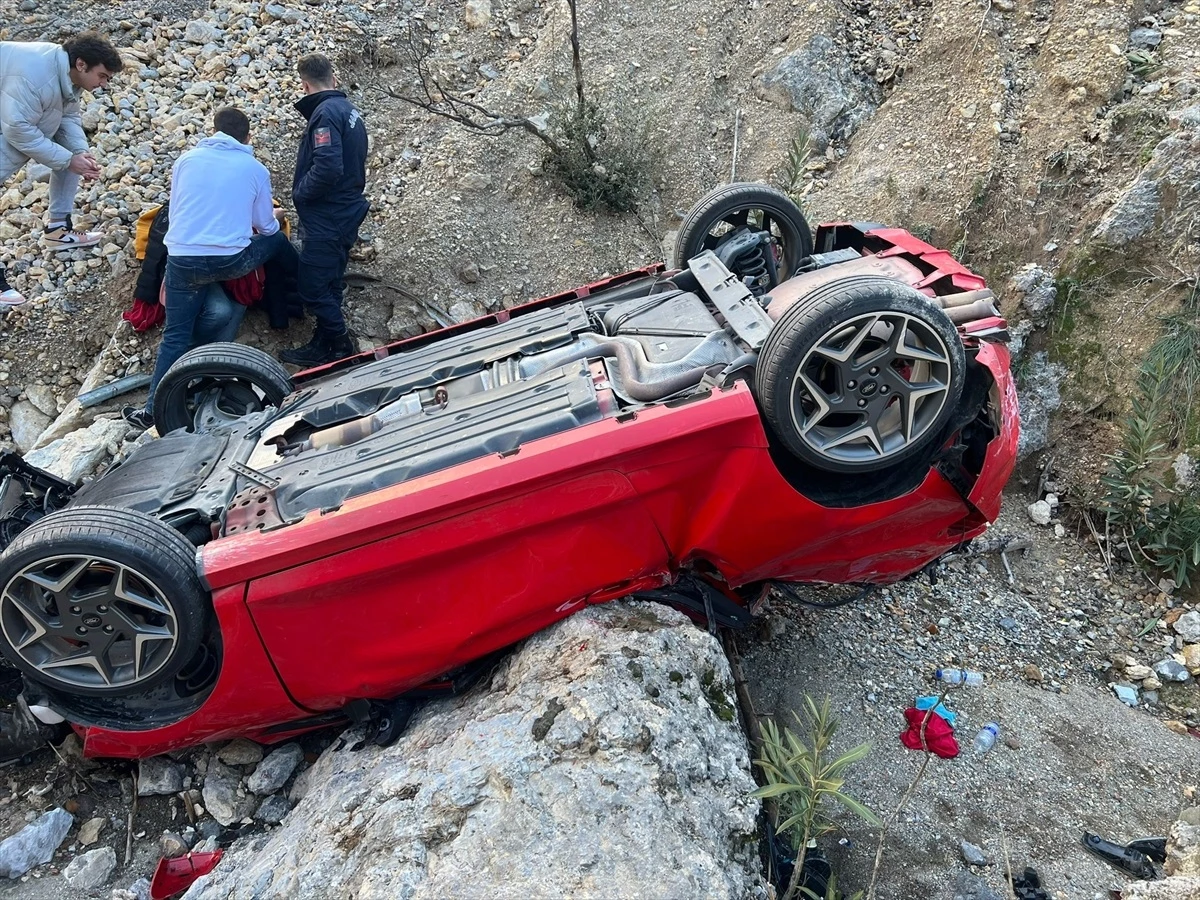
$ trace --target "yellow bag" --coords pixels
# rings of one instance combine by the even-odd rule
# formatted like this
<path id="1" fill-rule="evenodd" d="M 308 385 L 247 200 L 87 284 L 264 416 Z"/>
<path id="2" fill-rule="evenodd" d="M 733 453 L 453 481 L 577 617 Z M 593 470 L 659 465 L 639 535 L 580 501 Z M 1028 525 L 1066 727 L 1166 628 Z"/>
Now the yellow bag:
<path id="1" fill-rule="evenodd" d="M 158 205 L 147 210 L 140 215 L 135 227 L 135 255 L 137 260 L 144 260 L 146 253 L 149 237 L 150 228 L 162 207 Z"/>

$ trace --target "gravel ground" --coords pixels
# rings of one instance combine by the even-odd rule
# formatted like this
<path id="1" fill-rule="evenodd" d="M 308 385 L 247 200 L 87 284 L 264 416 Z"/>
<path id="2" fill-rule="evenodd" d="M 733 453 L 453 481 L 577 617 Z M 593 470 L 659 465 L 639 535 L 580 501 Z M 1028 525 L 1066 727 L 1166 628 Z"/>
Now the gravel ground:
<path id="1" fill-rule="evenodd" d="M 1200 743 L 1192 735 L 1174 733 L 1161 718 L 1186 714 L 1196 691 L 1191 681 L 1171 699 L 1177 709 L 1132 709 L 1119 702 L 1107 685 L 1113 655 L 1130 653 L 1151 665 L 1164 655 L 1157 647 L 1171 640 L 1164 627 L 1135 640 L 1143 610 L 1137 582 L 1110 578 L 1071 533 L 1058 539 L 1030 524 L 1024 509 L 1030 498 L 1012 494 L 995 532 L 1015 536 L 1038 530 L 1034 549 L 1011 560 L 1017 587 L 1010 586 L 997 556 L 979 556 L 940 567 L 936 585 L 921 574 L 859 604 L 831 611 L 777 606 L 765 640 L 746 644 L 744 664 L 758 715 L 774 715 L 789 724 L 804 695 L 831 696 L 842 723 L 839 746 L 871 741 L 873 753 L 850 774 L 850 791 L 887 819 L 921 766 L 922 756 L 901 746 L 902 713 L 915 696 L 936 693 L 929 678 L 935 666 L 958 665 L 986 673 L 983 687 L 952 689 L 946 705 L 959 714 L 957 736 L 965 752 L 954 760 L 933 759 L 908 805 L 888 835 L 877 895 L 880 900 L 966 896 L 971 870 L 1004 896 L 1004 843 L 1015 872 L 1034 865 L 1056 898 L 1105 898 L 1126 879 L 1084 851 L 1078 844 L 1085 829 L 1119 841 L 1167 833 L 1200 773 Z M 847 816 L 842 817 L 849 846 L 827 841 L 846 890 L 866 888 L 879 832 Z M 1001 725 L 1002 741 L 983 759 L 972 759 L 969 746 L 978 728 L 993 719 Z M 961 860 L 960 841 L 981 846 L 993 863 L 973 871 Z"/>

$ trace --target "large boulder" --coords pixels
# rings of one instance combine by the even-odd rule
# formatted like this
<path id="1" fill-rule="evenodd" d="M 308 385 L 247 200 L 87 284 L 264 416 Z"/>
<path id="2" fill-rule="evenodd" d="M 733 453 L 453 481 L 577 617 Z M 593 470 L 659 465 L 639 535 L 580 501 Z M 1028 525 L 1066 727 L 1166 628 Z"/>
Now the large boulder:
<path id="1" fill-rule="evenodd" d="M 1159 142 L 1146 166 L 1106 213 L 1093 233 L 1093 238 L 1111 247 L 1119 247 L 1151 235 L 1157 229 L 1166 235 L 1178 235 L 1187 233 L 1200 198 L 1200 103 L 1175 114 L 1172 119 L 1173 132 Z"/>
<path id="2" fill-rule="evenodd" d="M 121 419 L 98 418 L 86 428 L 74 431 L 40 448 L 27 453 L 25 461 L 73 483 L 86 476 L 94 474 L 101 464 L 116 455 L 123 440 L 129 433 L 129 426 Z"/>
<path id="3" fill-rule="evenodd" d="M 300 897 L 431 898 L 477 896 L 482 884 L 494 899 L 556 896 L 749 898 L 766 896 L 756 848 L 757 812 L 745 739 L 740 729 L 727 661 L 715 640 L 676 611 L 648 603 L 623 602 L 585 610 L 534 637 L 502 663 L 490 680 L 461 698 L 429 705 L 419 713 L 405 735 L 391 748 L 328 749 L 291 791 L 301 802 L 270 836 L 236 843 L 217 868 L 192 886 L 185 900 Z"/>
<path id="4" fill-rule="evenodd" d="M 806 118 L 810 126 L 810 138 L 815 148 L 822 151 L 830 141 L 846 141 L 874 111 L 879 103 L 878 90 L 874 84 L 854 71 L 849 54 L 825 35 L 816 35 L 804 46 L 783 57 L 762 79 L 762 85 L 768 95 L 774 94 L 786 97 L 794 109 Z"/>
<path id="5" fill-rule="evenodd" d="M 39 410 L 34 404 L 27 400 L 20 400 L 13 405 L 9 413 L 12 440 L 19 453 L 26 453 L 34 446 L 38 438 L 51 423 L 51 418 Z"/>

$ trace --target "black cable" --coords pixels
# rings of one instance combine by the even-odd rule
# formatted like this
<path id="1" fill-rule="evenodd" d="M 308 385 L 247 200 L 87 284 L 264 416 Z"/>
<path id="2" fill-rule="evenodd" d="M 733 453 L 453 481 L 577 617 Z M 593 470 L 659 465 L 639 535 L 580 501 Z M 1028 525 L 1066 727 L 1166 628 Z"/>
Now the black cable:
<path id="1" fill-rule="evenodd" d="M 790 599 L 801 604 L 820 609 L 832 609 L 851 604 L 865 599 L 878 589 L 878 585 L 872 584 L 864 584 L 858 585 L 850 584 L 846 586 L 858 586 L 861 590 L 849 596 L 829 601 L 820 601 L 805 597 L 797 591 L 795 584 L 773 581 L 769 585 Z"/>

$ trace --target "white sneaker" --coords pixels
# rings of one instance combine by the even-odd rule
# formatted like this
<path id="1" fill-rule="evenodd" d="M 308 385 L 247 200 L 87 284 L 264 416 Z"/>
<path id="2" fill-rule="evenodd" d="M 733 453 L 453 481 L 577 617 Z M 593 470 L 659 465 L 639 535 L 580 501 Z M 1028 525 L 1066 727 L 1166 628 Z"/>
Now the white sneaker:
<path id="1" fill-rule="evenodd" d="M 19 306 L 27 302 L 27 298 L 14 289 L 8 288 L 0 292 L 0 307 L 9 308 Z"/>
<path id="2" fill-rule="evenodd" d="M 94 246 L 100 242 L 103 235 L 98 232 L 89 232 L 74 230 L 69 223 L 65 226 L 60 226 L 53 229 L 46 229 L 41 236 L 41 245 L 57 250 L 67 250 Z"/>

